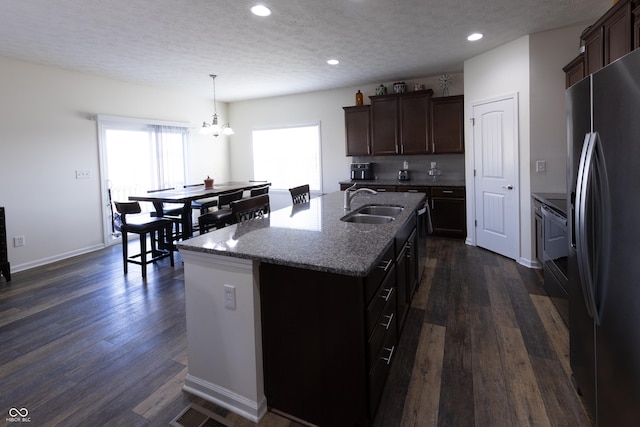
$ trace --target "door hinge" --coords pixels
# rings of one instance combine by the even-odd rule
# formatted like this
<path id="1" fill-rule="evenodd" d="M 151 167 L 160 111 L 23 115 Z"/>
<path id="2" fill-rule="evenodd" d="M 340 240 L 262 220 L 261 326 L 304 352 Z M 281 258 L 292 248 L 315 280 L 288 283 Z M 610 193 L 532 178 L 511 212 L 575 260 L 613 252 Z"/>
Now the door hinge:
<path id="1" fill-rule="evenodd" d="M 470 120 L 472 124 L 472 126 L 475 126 L 475 118 L 470 118 Z"/>
<path id="2" fill-rule="evenodd" d="M 477 220 L 474 220 L 474 227 L 477 227 Z"/>
<path id="3" fill-rule="evenodd" d="M 474 168 L 473 173 L 474 178 L 476 175 L 476 171 Z"/>

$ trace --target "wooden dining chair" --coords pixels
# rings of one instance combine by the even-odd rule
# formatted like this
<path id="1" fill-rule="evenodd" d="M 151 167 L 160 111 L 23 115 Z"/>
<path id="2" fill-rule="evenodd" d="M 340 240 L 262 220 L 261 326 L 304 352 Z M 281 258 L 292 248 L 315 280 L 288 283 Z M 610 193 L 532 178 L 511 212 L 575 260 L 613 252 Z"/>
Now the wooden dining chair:
<path id="1" fill-rule="evenodd" d="M 238 223 L 258 218 L 263 218 L 269 214 L 270 208 L 269 198 L 268 194 L 262 194 L 260 195 L 232 202 L 231 202 L 230 206 L 236 222 Z"/>
<path id="2" fill-rule="evenodd" d="M 212 198 L 207 198 L 195 200 L 191 202 L 191 206 L 193 210 L 198 210 L 200 215 L 207 213 L 210 209 L 215 207 L 218 205 L 218 201 L 217 197 L 210 197 Z M 188 185 L 184 185 L 183 188 L 201 187 L 205 184 L 190 184 Z"/>
<path id="3" fill-rule="evenodd" d="M 264 194 L 268 194 L 269 190 L 269 185 L 266 185 L 264 186 L 253 188 L 250 190 L 250 197 L 253 197 Z"/>
<path id="4" fill-rule="evenodd" d="M 199 229 L 201 234 L 208 232 L 212 228 L 220 229 L 235 222 L 233 214 L 229 205 L 234 201 L 242 199 L 244 191 L 242 189 L 230 192 L 221 194 L 218 197 L 218 210 L 200 215 L 198 219 Z"/>
<path id="5" fill-rule="evenodd" d="M 133 263 L 141 266 L 142 270 L 142 277 L 146 279 L 147 264 L 152 263 L 169 256 L 172 268 L 174 265 L 173 242 L 171 240 L 173 225 L 173 221 L 164 217 L 136 216 L 127 216 L 141 213 L 141 208 L 139 202 L 135 202 L 114 202 L 115 207 L 121 218 L 122 224 L 121 228 L 122 236 L 122 249 L 124 269 L 124 273 L 128 274 L 128 263 Z M 128 233 L 138 234 L 140 243 L 140 253 L 132 255 L 128 254 Z M 147 236 L 150 236 L 151 247 L 147 250 Z M 150 253 L 151 257 L 147 257 Z"/>
<path id="6" fill-rule="evenodd" d="M 305 203 L 309 202 L 310 198 L 310 189 L 308 183 L 307 185 L 297 186 L 299 187 L 290 188 L 289 191 L 291 195 L 293 204 L 298 204 Z"/>

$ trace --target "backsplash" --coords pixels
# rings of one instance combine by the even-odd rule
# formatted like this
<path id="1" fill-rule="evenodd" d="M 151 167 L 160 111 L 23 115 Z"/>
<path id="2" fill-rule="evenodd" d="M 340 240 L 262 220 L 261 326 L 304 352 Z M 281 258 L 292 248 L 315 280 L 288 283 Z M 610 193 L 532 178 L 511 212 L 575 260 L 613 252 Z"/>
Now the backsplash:
<path id="1" fill-rule="evenodd" d="M 397 179 L 398 175 L 398 170 L 403 169 L 404 160 L 408 162 L 408 166 L 410 180 L 430 180 L 434 178 L 428 175 L 428 171 L 431 167 L 431 162 L 436 162 L 436 166 L 440 173 L 439 179 L 456 180 L 464 180 L 465 175 L 464 170 L 464 154 L 440 154 L 436 155 L 389 156 L 352 156 L 352 162 L 369 162 L 374 164 L 373 168 L 375 179 L 384 180 L 390 180 Z"/>

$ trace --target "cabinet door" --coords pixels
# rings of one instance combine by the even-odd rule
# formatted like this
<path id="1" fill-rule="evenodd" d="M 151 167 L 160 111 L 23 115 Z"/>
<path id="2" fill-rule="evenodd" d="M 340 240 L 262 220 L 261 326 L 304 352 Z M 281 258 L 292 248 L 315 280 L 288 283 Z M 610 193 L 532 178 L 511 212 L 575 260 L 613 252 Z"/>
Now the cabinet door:
<path id="1" fill-rule="evenodd" d="M 633 49 L 635 49 L 640 48 L 640 5 L 634 9 L 633 12 L 634 17 L 633 18 Z"/>
<path id="2" fill-rule="evenodd" d="M 586 75 L 591 74 L 601 69 L 604 65 L 604 55 L 603 32 L 602 27 L 598 27 L 589 32 L 589 34 L 584 38 L 585 46 L 585 59 Z"/>
<path id="3" fill-rule="evenodd" d="M 372 155 L 396 154 L 399 152 L 397 131 L 398 127 L 398 107 L 397 96 L 391 95 L 370 98 L 371 102 Z"/>
<path id="4" fill-rule="evenodd" d="M 606 20 L 603 27 L 604 39 L 604 66 L 623 56 L 631 51 L 631 3 L 630 2 Z"/>
<path id="5" fill-rule="evenodd" d="M 460 187 L 433 187 L 431 190 L 431 216 L 433 229 L 434 233 L 462 237 L 466 236 L 466 210 L 464 194 L 464 188 Z"/>
<path id="6" fill-rule="evenodd" d="M 563 70 L 565 73 L 566 88 L 567 88 L 580 81 L 585 77 L 585 71 L 584 54 L 581 54 L 563 68 Z"/>
<path id="7" fill-rule="evenodd" d="M 400 116 L 399 120 L 400 132 L 400 152 L 403 154 L 424 154 L 429 153 L 429 129 L 428 125 L 430 108 L 429 109 L 432 90 L 421 92 L 416 92 L 401 96 L 399 99 L 399 108 Z"/>
<path id="8" fill-rule="evenodd" d="M 431 121 L 432 135 L 432 153 L 464 153 L 464 96 L 452 96 L 450 97 L 436 98 L 432 100 L 432 117 Z"/>
<path id="9" fill-rule="evenodd" d="M 370 106 L 343 107 L 345 114 L 346 156 L 370 155 Z"/>

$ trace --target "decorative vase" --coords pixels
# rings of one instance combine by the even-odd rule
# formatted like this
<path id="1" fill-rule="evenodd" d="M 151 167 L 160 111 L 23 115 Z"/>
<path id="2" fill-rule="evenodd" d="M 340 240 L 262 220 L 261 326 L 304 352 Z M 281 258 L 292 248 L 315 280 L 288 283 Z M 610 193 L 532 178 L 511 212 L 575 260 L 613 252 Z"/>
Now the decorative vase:
<path id="1" fill-rule="evenodd" d="M 393 87 L 394 93 L 400 94 L 398 93 L 405 93 L 406 91 L 406 83 L 404 82 L 397 82 L 393 84 Z"/>
<path id="2" fill-rule="evenodd" d="M 209 176 L 204 180 L 204 183 L 205 189 L 213 189 L 214 182 L 213 178 L 212 180 Z"/>
<path id="3" fill-rule="evenodd" d="M 375 93 L 377 95 L 386 95 L 387 93 L 387 88 L 382 84 L 380 84 L 377 88 L 376 86 Z"/>
<path id="4" fill-rule="evenodd" d="M 355 96 L 356 101 L 356 105 L 358 106 L 362 106 L 363 104 L 363 95 L 359 89 Z"/>

